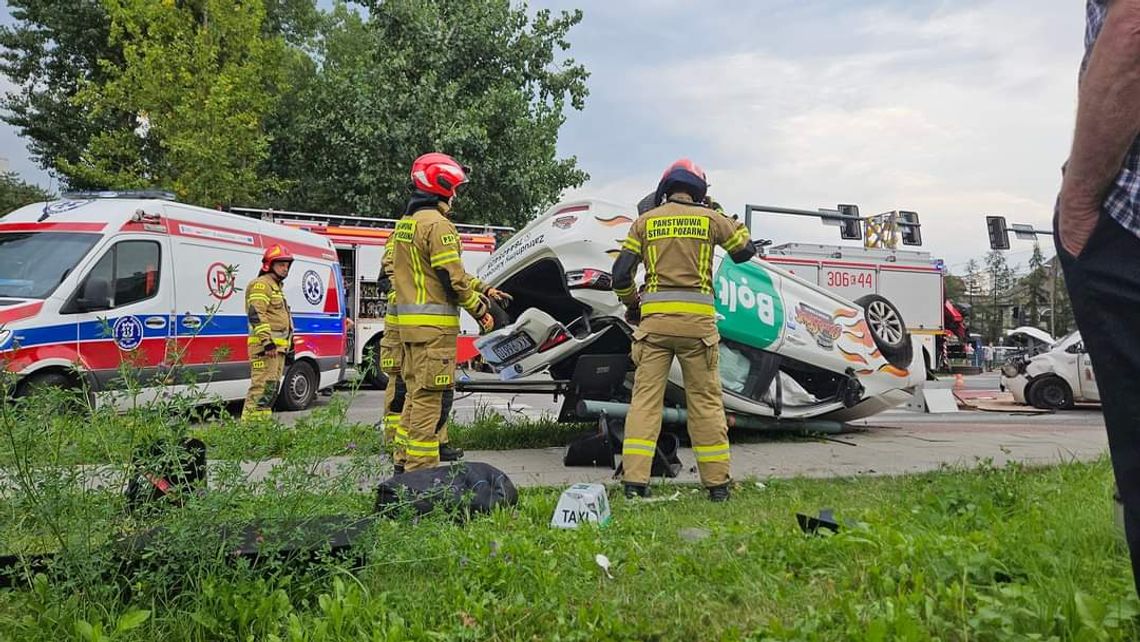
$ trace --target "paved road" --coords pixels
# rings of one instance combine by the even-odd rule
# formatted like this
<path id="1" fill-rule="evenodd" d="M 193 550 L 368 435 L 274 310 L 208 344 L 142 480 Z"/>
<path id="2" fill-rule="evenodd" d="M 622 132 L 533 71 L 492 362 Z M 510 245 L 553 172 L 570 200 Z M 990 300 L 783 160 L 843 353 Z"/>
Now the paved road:
<path id="1" fill-rule="evenodd" d="M 894 410 L 852 424 L 853 431 L 831 439 L 777 440 L 733 445 L 733 473 L 735 478 L 816 477 L 898 474 L 931 471 L 945 465 L 973 466 L 980 460 L 991 459 L 999 465 L 1009 461 L 1040 464 L 1096 459 L 1108 449 L 1101 413 L 1097 410 L 1086 409 L 1030 416 L 974 411 L 936 415 Z M 612 470 L 564 467 L 561 462 L 563 448 L 504 451 L 469 451 L 468 460 L 484 461 L 505 470 L 519 485 L 561 485 L 570 483 L 608 481 Z M 455 410 L 458 421 L 469 421 L 480 408 L 533 417 L 557 413 L 560 404 L 543 395 L 516 396 L 496 394 L 477 394 L 457 400 Z M 348 413 L 353 421 L 376 422 L 384 398 L 380 391 L 360 390 Z M 996 395 L 997 374 L 966 376 L 966 389 L 973 391 L 992 389 Z M 692 452 L 683 448 L 680 454 L 685 469 L 677 481 L 697 481 Z M 286 413 L 282 420 L 293 421 L 298 413 Z"/>

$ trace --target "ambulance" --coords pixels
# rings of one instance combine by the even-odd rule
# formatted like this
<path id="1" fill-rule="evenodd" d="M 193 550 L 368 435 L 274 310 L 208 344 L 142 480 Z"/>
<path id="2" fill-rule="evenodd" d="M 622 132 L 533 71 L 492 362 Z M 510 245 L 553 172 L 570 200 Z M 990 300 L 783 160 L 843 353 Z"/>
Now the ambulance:
<path id="1" fill-rule="evenodd" d="M 352 329 L 349 333 L 348 362 L 371 386 L 383 388 L 388 379 L 379 369 L 379 343 L 385 330 L 386 298 L 379 289 L 382 256 L 388 240 L 397 223 L 396 219 L 252 208 L 234 208 L 231 212 L 317 234 L 331 241 L 336 249 L 344 280 L 348 317 L 353 320 Z M 468 273 L 473 274 L 487 261 L 495 250 L 499 240 L 515 233 L 514 227 L 457 224 L 462 250 L 462 262 Z M 479 354 L 473 344 L 479 333 L 478 325 L 468 314 L 460 313 L 460 334 L 457 340 L 457 361 L 461 363 L 473 358 Z"/>
<path id="2" fill-rule="evenodd" d="M 166 193 L 106 193 L 67 195 L 63 200 L 28 205 L 0 218 L 0 366 L 17 377 L 16 396 L 37 386 L 86 387 L 96 404 L 111 404 L 123 408 L 167 394 L 189 393 L 202 402 L 243 400 L 249 386 L 248 331 L 244 288 L 259 272 L 265 248 L 279 243 L 296 257 L 284 288 L 295 326 L 294 349 L 282 383 L 279 406 L 293 411 L 310 406 L 318 392 L 344 380 L 346 369 L 346 305 L 342 273 L 335 248 L 328 238 L 254 218 L 177 203 Z"/>

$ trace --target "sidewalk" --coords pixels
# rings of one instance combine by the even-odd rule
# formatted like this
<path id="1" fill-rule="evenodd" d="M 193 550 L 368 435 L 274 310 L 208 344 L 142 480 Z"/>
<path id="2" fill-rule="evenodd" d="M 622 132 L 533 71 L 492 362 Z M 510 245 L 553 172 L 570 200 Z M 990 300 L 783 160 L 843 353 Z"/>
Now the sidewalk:
<path id="1" fill-rule="evenodd" d="M 1095 424 L 1078 426 L 1043 423 L 1034 418 L 1016 418 L 1018 422 L 974 423 L 947 422 L 921 423 L 879 421 L 865 431 L 837 436 L 834 440 L 789 441 L 737 444 L 732 445 L 732 474 L 734 478 L 850 477 L 864 475 L 897 475 L 932 471 L 946 465 L 972 467 L 980 460 L 991 459 L 996 466 L 1012 461 L 1033 465 L 1092 460 L 1107 452 L 1107 440 L 1103 427 Z M 466 460 L 486 462 L 505 471 L 518 486 L 559 486 L 580 482 L 609 482 L 614 471 L 603 468 L 566 467 L 562 465 L 563 448 L 510 451 L 469 451 Z M 684 469 L 673 482 L 698 482 L 694 457 L 690 449 L 684 447 L 679 453 Z"/>
<path id="2" fill-rule="evenodd" d="M 811 477 L 816 478 L 906 474 L 933 471 L 945 466 L 972 466 L 989 458 L 996 466 L 1015 461 L 1035 466 L 1094 459 L 1107 452 L 1107 441 L 1100 412 L 1078 411 L 1031 417 L 981 412 L 964 412 L 951 415 L 928 415 L 890 411 L 874 418 L 857 422 L 858 431 L 827 439 L 779 440 L 756 443 L 738 443 L 732 445 L 732 474 L 735 479 Z M 505 451 L 467 451 L 465 461 L 488 463 L 506 472 L 518 487 L 561 486 L 582 482 L 611 483 L 613 471 L 607 468 L 566 467 L 561 463 L 565 448 L 548 448 Z M 690 448 L 682 448 L 679 453 L 683 466 L 682 474 L 668 482 L 697 483 L 694 457 Z M 255 480 L 278 463 L 274 460 L 244 467 Z M 325 462 L 335 469 L 348 461 L 340 457 Z"/>

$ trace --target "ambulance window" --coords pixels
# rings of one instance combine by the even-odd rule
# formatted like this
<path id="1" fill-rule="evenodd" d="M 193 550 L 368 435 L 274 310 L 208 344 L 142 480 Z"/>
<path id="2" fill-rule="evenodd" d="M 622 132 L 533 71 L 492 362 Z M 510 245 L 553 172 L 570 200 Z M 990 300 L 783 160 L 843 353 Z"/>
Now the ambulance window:
<path id="1" fill-rule="evenodd" d="M 85 279 L 102 278 L 111 284 L 112 299 L 112 307 L 117 308 L 150 298 L 157 293 L 159 282 L 160 246 L 156 241 L 121 241 L 103 256 Z M 79 291 L 83 291 L 83 285 Z"/>

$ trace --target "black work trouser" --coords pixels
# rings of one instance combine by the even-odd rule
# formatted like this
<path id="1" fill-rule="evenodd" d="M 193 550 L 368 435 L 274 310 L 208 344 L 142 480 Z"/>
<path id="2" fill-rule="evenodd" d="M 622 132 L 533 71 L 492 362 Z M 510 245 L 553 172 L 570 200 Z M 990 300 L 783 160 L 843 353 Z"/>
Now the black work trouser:
<path id="1" fill-rule="evenodd" d="M 1082 341 L 1092 361 L 1101 398 L 1112 463 L 1118 488 L 1124 505 L 1125 528 L 1137 590 L 1140 594 L 1140 239 L 1103 213 L 1094 233 L 1078 258 L 1063 250 L 1054 220 L 1054 238 Z"/>

